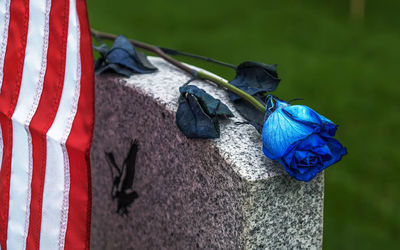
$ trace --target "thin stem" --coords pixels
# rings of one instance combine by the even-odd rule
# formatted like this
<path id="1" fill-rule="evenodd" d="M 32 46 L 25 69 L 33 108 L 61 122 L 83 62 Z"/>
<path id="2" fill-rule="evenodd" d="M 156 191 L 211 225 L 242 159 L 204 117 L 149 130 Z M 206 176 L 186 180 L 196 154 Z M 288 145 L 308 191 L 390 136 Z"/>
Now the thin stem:
<path id="1" fill-rule="evenodd" d="M 266 107 L 262 104 L 252 96 L 244 91 L 232 85 L 225 80 L 221 78 L 216 77 L 207 72 L 203 71 L 199 71 L 197 75 L 199 79 L 209 80 L 219 85 L 220 86 L 225 88 L 246 100 L 261 112 L 264 113 L 266 112 Z"/>
<path id="2" fill-rule="evenodd" d="M 180 51 L 168 48 L 160 47 L 159 47 L 162 51 L 169 55 L 185 56 L 188 57 L 213 63 L 219 65 L 231 68 L 235 70 L 236 70 L 237 67 L 234 65 L 226 63 L 221 61 L 206 57 L 190 53 Z"/>
<path id="3" fill-rule="evenodd" d="M 132 44 L 140 48 L 151 52 L 159 56 L 164 59 L 168 62 L 184 71 L 190 75 L 198 78 L 211 81 L 224 88 L 225 88 L 241 97 L 246 100 L 261 112 L 264 113 L 266 112 L 265 106 L 254 98 L 254 97 L 230 84 L 226 80 L 216 77 L 210 73 L 203 71 L 204 70 L 197 71 L 182 63 L 172 58 L 159 48 L 155 46 L 138 41 L 132 39 L 128 39 Z M 91 33 L 93 37 L 98 38 L 110 40 L 114 40 L 118 37 L 113 34 L 106 33 L 91 29 Z"/>

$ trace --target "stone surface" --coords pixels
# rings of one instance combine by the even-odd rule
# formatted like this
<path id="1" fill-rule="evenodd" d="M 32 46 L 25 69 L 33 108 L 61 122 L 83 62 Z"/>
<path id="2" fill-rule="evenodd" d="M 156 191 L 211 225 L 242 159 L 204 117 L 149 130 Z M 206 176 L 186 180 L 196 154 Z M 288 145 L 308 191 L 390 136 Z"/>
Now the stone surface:
<path id="1" fill-rule="evenodd" d="M 318 175 L 313 181 L 306 183 L 297 181 L 288 176 L 278 164 L 266 158 L 262 153 L 260 136 L 252 126 L 234 124 L 243 120 L 230 103 L 226 92 L 209 83 L 198 81 L 192 83 L 223 101 L 235 114 L 234 118 L 221 122 L 221 138 L 212 140 L 188 139 L 180 132 L 175 123 L 175 115 L 179 93 L 178 88 L 189 79 L 187 75 L 158 58 L 149 58 L 160 71 L 147 75 L 135 75 L 128 79 L 111 74 L 96 77 L 96 123 L 91 156 L 93 182 L 92 249 L 294 249 L 322 248 L 323 182 L 323 174 Z M 133 189 L 140 195 L 129 208 L 129 216 L 122 216 L 116 213 L 117 202 L 111 199 L 112 177 L 104 152 L 114 152 L 117 164 L 121 165 L 129 149 L 130 141 L 136 138 L 139 142 Z"/>

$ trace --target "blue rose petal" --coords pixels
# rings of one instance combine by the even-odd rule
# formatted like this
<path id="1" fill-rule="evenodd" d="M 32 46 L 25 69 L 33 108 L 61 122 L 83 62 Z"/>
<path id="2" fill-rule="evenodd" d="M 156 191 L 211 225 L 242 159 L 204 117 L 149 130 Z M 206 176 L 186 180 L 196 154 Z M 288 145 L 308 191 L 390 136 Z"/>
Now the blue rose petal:
<path id="1" fill-rule="evenodd" d="M 263 143 L 263 150 L 266 156 L 273 159 L 281 158 L 285 153 L 290 146 L 297 141 L 301 140 L 305 138 L 315 132 L 318 132 L 319 127 L 305 126 L 301 123 L 297 121 L 290 118 L 282 109 L 287 106 L 284 102 L 278 101 L 276 103 L 276 109 L 268 118 L 263 127 L 262 136 L 264 138 L 268 138 L 268 143 Z"/>
<path id="2" fill-rule="evenodd" d="M 294 105 L 292 106 L 284 107 L 283 112 L 292 119 L 301 123 L 321 129 L 321 132 L 323 132 L 327 133 L 327 136 L 335 136 L 337 128 L 337 125 L 336 125 L 331 121 L 325 117 L 319 114 L 310 108 L 306 106 L 302 105 Z"/>
<path id="3" fill-rule="evenodd" d="M 327 140 L 327 145 L 329 148 L 331 152 L 332 158 L 330 161 L 326 161 L 325 164 L 325 168 L 329 166 L 334 164 L 342 159 L 343 156 L 347 154 L 347 149 L 344 147 L 342 145 L 339 141 L 334 138 L 325 138 L 326 142 Z"/>

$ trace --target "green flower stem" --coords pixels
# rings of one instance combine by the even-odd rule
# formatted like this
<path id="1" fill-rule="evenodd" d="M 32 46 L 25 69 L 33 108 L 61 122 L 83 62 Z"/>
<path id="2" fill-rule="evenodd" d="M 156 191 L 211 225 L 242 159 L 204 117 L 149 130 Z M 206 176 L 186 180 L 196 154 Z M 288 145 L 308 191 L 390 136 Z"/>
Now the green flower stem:
<path id="1" fill-rule="evenodd" d="M 232 85 L 228 82 L 225 80 L 221 78 L 219 78 L 211 74 L 204 71 L 198 71 L 197 74 L 197 78 L 205 80 L 209 80 L 215 83 L 220 86 L 225 88 L 237 95 L 241 97 L 247 101 L 260 111 L 261 112 L 265 114 L 266 110 L 265 106 L 258 101 L 252 96 L 238 88 Z"/>
<path id="2" fill-rule="evenodd" d="M 176 56 L 183 56 L 192 58 L 204 61 L 231 68 L 235 70 L 236 70 L 237 67 L 234 65 L 230 64 L 220 61 L 210 58 L 194 54 L 180 51 L 168 48 L 164 48 L 160 47 L 160 49 L 164 52 L 169 55 Z"/>
<path id="3" fill-rule="evenodd" d="M 204 71 L 197 71 L 185 65 L 169 56 L 163 51 L 158 47 L 138 41 L 132 39 L 128 39 L 133 45 L 145 50 L 153 53 L 159 56 L 168 62 L 184 71 L 193 76 L 195 76 L 200 79 L 212 81 L 218 85 L 225 88 L 238 95 L 247 101 L 260 111 L 260 112 L 265 113 L 266 111 L 264 105 L 257 101 L 254 97 L 230 84 L 225 80 L 224 80 Z M 117 36 L 113 34 L 101 32 L 93 29 L 91 29 L 92 37 L 97 38 L 111 40 L 115 40 Z"/>

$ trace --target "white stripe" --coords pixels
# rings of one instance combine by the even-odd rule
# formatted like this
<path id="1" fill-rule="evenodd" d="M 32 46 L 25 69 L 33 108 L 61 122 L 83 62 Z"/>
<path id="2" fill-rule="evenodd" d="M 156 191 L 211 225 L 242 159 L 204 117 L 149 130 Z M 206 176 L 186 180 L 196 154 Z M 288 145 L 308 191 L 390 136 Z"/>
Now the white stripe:
<path id="1" fill-rule="evenodd" d="M 10 0 L 3 0 L 5 1 L 0 1 L 0 94 L 3 80 L 3 72 L 5 53 L 7 45 L 8 37 L 9 20 L 10 16 L 9 10 L 10 6 Z"/>
<path id="2" fill-rule="evenodd" d="M 32 144 L 31 135 L 29 131 L 29 125 L 36 110 L 39 102 L 43 87 L 43 82 L 46 68 L 46 64 L 48 44 L 48 26 L 51 0 L 38 0 L 29 2 L 29 18 L 27 40 L 21 84 L 18 100 L 12 119 L 13 131 L 12 156 L 11 165 L 10 192 L 7 249 L 25 249 L 29 225 L 31 193 L 32 169 L 33 162 L 32 157 Z"/>
<path id="3" fill-rule="evenodd" d="M 79 45 L 80 39 L 79 21 L 77 16 L 75 0 L 70 0 L 70 6 L 67 47 L 66 66 L 64 84 L 59 107 L 54 121 L 47 134 L 47 154 L 45 179 L 43 196 L 42 219 L 40 245 L 40 249 L 64 249 L 66 227 L 67 227 L 70 183 L 69 170 L 69 160 L 65 144 L 69 135 L 76 112 L 80 91 L 80 78 L 81 74 Z"/>

